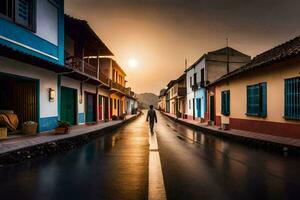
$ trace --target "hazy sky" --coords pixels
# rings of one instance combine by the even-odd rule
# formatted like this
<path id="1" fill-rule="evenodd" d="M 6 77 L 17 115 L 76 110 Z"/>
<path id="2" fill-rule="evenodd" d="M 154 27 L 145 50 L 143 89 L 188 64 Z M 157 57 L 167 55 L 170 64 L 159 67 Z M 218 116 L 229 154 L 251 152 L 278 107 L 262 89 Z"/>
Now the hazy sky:
<path id="1" fill-rule="evenodd" d="M 113 52 L 116 59 L 127 73 L 128 86 L 132 87 L 137 93 L 148 92 L 158 93 L 160 89 L 165 87 L 169 80 L 179 77 L 184 72 L 184 61 L 187 57 L 189 66 L 205 52 L 215 50 L 225 46 L 227 36 L 231 47 L 253 56 L 294 37 L 300 33 L 300 0 L 175 0 L 65 0 L 65 7 L 66 13 L 78 18 L 87 20 L 94 30 Z M 138 60 L 138 67 L 130 68 L 127 63 L 132 57 Z"/>

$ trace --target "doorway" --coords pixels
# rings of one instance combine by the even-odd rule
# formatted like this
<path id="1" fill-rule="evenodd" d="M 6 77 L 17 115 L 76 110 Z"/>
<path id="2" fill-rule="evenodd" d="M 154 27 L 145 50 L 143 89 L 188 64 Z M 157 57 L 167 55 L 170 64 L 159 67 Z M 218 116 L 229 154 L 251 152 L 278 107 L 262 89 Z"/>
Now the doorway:
<path id="1" fill-rule="evenodd" d="M 193 102 L 192 105 L 193 107 L 192 106 L 193 110 L 193 120 L 195 120 L 195 98 L 193 98 Z"/>
<path id="2" fill-rule="evenodd" d="M 91 123 L 96 122 L 96 112 L 97 114 L 96 103 L 97 99 L 95 94 L 90 93 L 86 92 L 86 121 L 87 123 Z"/>
<path id="3" fill-rule="evenodd" d="M 30 121 L 38 122 L 39 116 L 38 110 L 39 100 L 39 82 L 40 81 L 10 74 L 0 73 L 0 110 L 7 112 L 13 113 L 18 119 L 19 123 L 17 128 L 20 128 L 20 126 L 23 122 Z"/>
<path id="4" fill-rule="evenodd" d="M 215 121 L 215 97 L 214 96 L 210 96 L 210 119 L 211 121 Z"/>
<path id="5" fill-rule="evenodd" d="M 71 125 L 75 125 L 77 122 L 77 116 L 76 118 L 77 110 L 77 90 L 70 88 L 65 87 L 61 87 L 61 121 L 65 121 L 70 123 Z"/>

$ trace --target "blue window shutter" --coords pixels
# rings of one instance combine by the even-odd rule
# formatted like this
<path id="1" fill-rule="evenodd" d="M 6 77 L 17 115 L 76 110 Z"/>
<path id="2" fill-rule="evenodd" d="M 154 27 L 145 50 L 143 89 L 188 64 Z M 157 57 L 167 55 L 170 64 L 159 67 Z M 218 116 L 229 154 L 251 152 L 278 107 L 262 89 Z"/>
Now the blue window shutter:
<path id="1" fill-rule="evenodd" d="M 229 90 L 227 91 L 222 91 L 221 96 L 221 110 L 222 114 L 227 116 L 230 115 L 230 92 Z"/>
<path id="2" fill-rule="evenodd" d="M 260 92 L 261 98 L 261 111 L 260 115 L 264 117 L 268 116 L 267 115 L 267 83 L 261 83 L 260 87 L 261 86 L 260 90 L 261 88 L 261 94 Z"/>
<path id="3" fill-rule="evenodd" d="M 285 117 L 289 119 L 300 119 L 300 77 L 297 77 L 295 78 L 286 79 L 285 81 Z"/>

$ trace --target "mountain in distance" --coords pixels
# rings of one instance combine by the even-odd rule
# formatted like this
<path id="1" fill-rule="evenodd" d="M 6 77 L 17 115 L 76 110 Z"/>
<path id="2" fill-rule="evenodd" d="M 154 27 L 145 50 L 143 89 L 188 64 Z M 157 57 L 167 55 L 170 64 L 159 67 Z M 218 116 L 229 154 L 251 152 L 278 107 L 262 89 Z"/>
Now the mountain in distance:
<path id="1" fill-rule="evenodd" d="M 144 109 L 148 109 L 150 105 L 153 105 L 155 109 L 156 107 L 157 109 L 158 100 L 158 96 L 152 93 L 143 93 L 141 94 L 137 94 L 137 96 L 136 96 L 138 99 L 139 104 L 139 108 Z"/>

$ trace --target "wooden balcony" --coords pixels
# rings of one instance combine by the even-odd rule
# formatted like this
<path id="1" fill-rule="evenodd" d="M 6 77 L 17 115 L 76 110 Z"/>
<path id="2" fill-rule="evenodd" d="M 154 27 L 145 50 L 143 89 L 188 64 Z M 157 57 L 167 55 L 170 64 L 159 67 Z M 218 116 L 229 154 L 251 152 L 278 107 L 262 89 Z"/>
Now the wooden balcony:
<path id="1" fill-rule="evenodd" d="M 121 94 L 126 95 L 127 93 L 127 91 L 125 87 L 119 84 L 114 81 L 110 80 L 110 84 L 109 85 L 112 91 L 115 91 L 121 93 Z"/>
<path id="2" fill-rule="evenodd" d="M 179 87 L 178 90 L 178 96 L 186 96 L 187 94 L 187 89 L 184 87 Z"/>
<path id="3" fill-rule="evenodd" d="M 89 76 L 98 80 L 104 84 L 105 84 L 108 86 L 110 81 L 108 77 L 100 72 L 100 71 L 97 66 L 92 65 L 84 61 L 80 58 L 76 57 L 68 57 L 65 59 L 65 63 L 67 66 L 75 71 L 83 73 Z"/>

